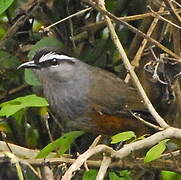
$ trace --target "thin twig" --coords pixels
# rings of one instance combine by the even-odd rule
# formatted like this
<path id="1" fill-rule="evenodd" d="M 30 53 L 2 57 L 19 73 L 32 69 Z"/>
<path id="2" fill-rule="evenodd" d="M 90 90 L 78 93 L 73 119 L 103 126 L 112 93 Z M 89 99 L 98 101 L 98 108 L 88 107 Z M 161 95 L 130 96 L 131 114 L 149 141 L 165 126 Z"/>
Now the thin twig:
<path id="1" fill-rule="evenodd" d="M 181 7 L 181 4 L 180 4 L 174 0 L 171 1 L 174 3 L 179 7 Z"/>
<path id="2" fill-rule="evenodd" d="M 46 130 L 47 130 L 49 138 L 51 142 L 52 144 L 54 140 L 53 139 L 50 129 L 48 121 L 49 117 L 50 119 L 48 112 L 44 115 L 43 116 L 43 121 L 45 125 Z"/>
<path id="3" fill-rule="evenodd" d="M 154 11 L 153 10 L 149 5 L 148 7 L 152 13 L 153 13 L 155 17 L 159 18 L 159 19 L 164 21 L 175 27 L 179 29 L 181 29 L 181 27 L 178 25 L 172 22 L 158 14 Z"/>
<path id="4" fill-rule="evenodd" d="M 173 164 L 174 163 L 176 168 L 180 170 L 181 170 L 181 168 L 178 163 L 177 160 L 174 155 L 173 155 L 171 150 L 169 148 L 168 150 L 170 155 L 173 160 Z"/>
<path id="5" fill-rule="evenodd" d="M 75 41 L 72 37 L 74 36 L 74 32 L 73 23 L 71 18 L 69 18 L 68 21 L 69 22 L 70 34 L 71 35 L 70 39 L 72 43 L 74 51 L 76 50 L 76 46 Z M 67 17 L 70 17 L 69 9 L 68 5 L 69 7 L 69 1 L 65 1 L 66 3 L 66 9 L 67 13 L 69 16 Z"/>
<path id="6" fill-rule="evenodd" d="M 5 98 L 9 95 L 11 95 L 23 90 L 24 89 L 28 87 L 30 85 L 24 84 L 22 85 L 17 87 L 8 91 L 8 92 L 3 93 L 0 97 L 0 101 L 1 100 Z"/>
<path id="7" fill-rule="evenodd" d="M 100 141 L 101 137 L 101 135 L 98 135 L 94 140 L 92 144 L 90 145 L 89 149 L 90 149 L 97 146 L 97 145 Z M 87 159 L 84 163 L 84 166 L 87 172 L 89 169 L 87 165 Z"/>
<path id="8" fill-rule="evenodd" d="M 163 130 L 163 128 L 159 128 L 161 127 L 155 125 L 151 123 L 146 121 L 142 118 L 136 113 L 131 112 L 131 113 L 134 117 L 148 126 L 160 131 L 161 130 Z"/>
<path id="9" fill-rule="evenodd" d="M 90 7 L 85 9 L 84 9 L 69 16 L 63 19 L 61 19 L 61 20 L 54 23 L 50 25 L 43 29 L 46 31 L 47 31 L 52 27 L 58 24 L 71 18 L 79 15 L 88 11 L 92 9 L 92 7 Z"/>

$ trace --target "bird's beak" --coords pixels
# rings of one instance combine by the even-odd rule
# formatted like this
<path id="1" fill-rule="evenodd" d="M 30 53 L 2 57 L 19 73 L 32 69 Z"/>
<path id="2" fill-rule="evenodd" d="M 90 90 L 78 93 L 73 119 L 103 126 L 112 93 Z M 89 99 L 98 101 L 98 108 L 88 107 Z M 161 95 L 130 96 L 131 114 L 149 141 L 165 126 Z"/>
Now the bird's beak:
<path id="1" fill-rule="evenodd" d="M 39 69 L 39 65 L 35 64 L 34 61 L 31 61 L 24 63 L 20 65 L 17 69 L 26 68 L 35 69 Z"/>

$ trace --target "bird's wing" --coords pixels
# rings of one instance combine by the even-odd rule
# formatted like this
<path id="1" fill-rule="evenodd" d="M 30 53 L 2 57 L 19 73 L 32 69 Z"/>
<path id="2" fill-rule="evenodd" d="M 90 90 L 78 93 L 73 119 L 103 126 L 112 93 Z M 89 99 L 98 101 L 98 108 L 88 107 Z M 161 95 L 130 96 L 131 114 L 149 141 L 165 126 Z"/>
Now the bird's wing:
<path id="1" fill-rule="evenodd" d="M 142 100 L 141 99 L 139 94 L 135 88 L 130 87 L 122 80 L 112 73 L 103 70 L 98 68 L 94 68 L 90 70 L 92 71 L 91 81 L 91 85 L 89 94 L 89 98 L 95 108 L 112 113 L 113 112 L 127 112 L 131 110 L 143 111 L 147 110 L 146 109 Z"/>

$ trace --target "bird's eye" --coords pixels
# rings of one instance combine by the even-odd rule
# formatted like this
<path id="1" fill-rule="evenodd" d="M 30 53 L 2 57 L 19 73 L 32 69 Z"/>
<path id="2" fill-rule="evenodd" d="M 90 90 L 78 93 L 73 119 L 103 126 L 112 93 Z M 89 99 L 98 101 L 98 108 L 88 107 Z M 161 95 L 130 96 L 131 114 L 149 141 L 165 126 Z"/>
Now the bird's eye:
<path id="1" fill-rule="evenodd" d="M 51 61 L 51 65 L 55 65 L 54 66 L 58 65 L 58 60 L 55 58 L 54 57 Z"/>

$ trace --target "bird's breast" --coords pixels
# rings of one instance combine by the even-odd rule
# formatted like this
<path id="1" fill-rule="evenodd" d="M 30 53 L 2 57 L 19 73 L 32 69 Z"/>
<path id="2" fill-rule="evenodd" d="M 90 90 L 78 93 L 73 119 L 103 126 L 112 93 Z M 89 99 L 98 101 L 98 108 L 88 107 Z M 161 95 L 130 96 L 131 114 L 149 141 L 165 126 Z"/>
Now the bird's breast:
<path id="1" fill-rule="evenodd" d="M 87 111 L 89 107 L 88 90 L 89 84 L 86 82 L 82 84 L 77 83 L 73 82 L 68 82 L 70 83 L 59 83 L 44 85 L 44 88 L 43 86 L 45 96 L 47 99 L 53 112 L 55 112 L 56 115 L 62 119 L 67 120 L 74 120 L 79 117 Z"/>

